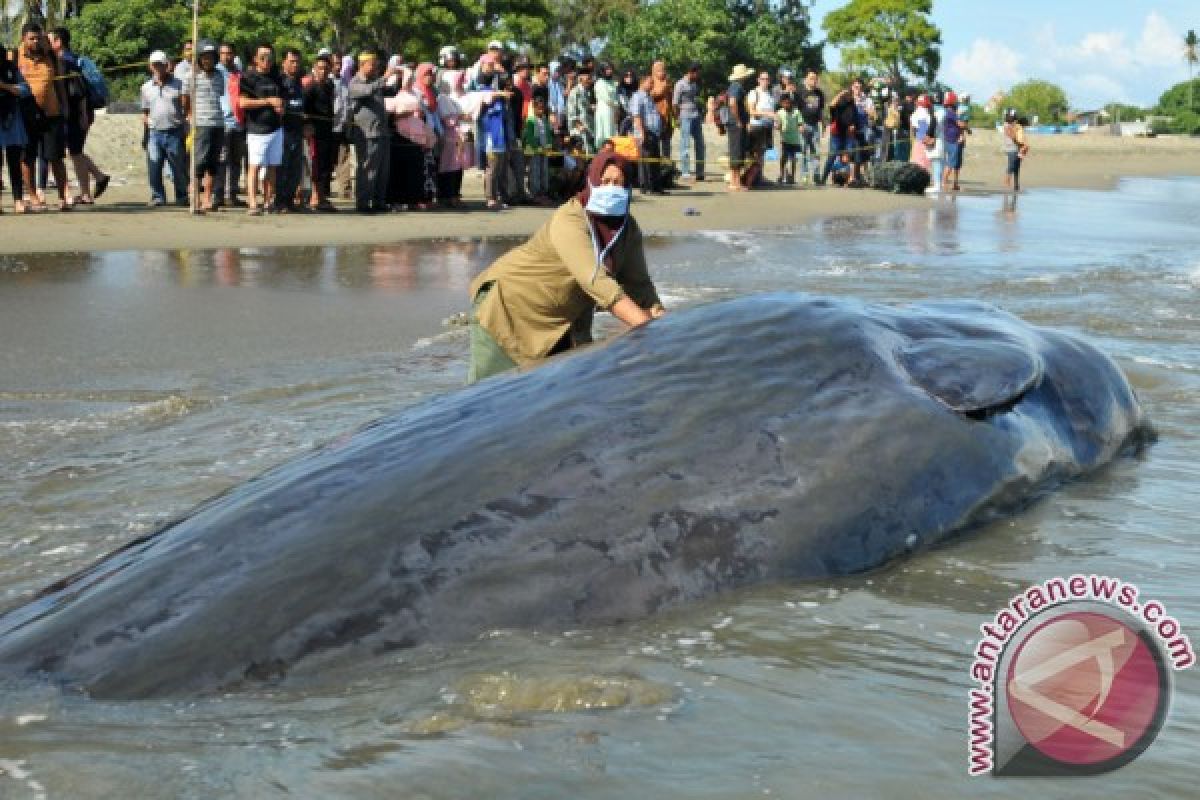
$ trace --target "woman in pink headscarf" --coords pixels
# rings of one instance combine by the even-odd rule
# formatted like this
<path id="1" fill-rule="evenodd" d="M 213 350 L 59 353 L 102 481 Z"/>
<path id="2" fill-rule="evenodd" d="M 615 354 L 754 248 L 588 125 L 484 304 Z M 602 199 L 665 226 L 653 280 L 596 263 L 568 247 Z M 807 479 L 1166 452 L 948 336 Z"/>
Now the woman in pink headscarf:
<path id="1" fill-rule="evenodd" d="M 436 189 L 432 155 L 437 142 L 436 133 L 429 123 L 425 107 L 428 101 L 417 85 L 430 78 L 417 77 L 425 66 L 431 67 L 425 74 L 432 78 L 432 65 L 423 65 L 415 73 L 410 73 L 410 79 L 403 82 L 399 91 L 392 97 L 385 100 L 385 108 L 392 115 L 394 134 L 391 138 L 391 159 L 388 188 L 388 202 L 393 210 L 429 210 Z"/>
<path id="2" fill-rule="evenodd" d="M 462 208 L 461 188 L 464 170 L 474 165 L 473 124 L 474 115 L 469 108 L 470 104 L 465 91 L 466 72 L 459 70 L 453 77 L 450 85 L 437 94 L 438 113 L 443 129 L 437 179 L 437 196 L 442 207 Z"/>

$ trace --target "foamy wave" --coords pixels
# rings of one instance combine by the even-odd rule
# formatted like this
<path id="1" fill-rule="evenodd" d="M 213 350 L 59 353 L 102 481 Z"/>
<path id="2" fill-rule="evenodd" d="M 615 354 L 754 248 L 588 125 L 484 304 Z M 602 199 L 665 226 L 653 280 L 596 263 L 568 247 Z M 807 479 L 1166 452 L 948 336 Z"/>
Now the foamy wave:
<path id="1" fill-rule="evenodd" d="M 198 399 L 173 394 L 161 399 L 111 411 L 97 412 L 74 418 L 54 419 L 12 420 L 0 423 L 1 428 L 17 433 L 42 433 L 61 436 L 91 432 L 99 432 L 137 422 L 183 416 L 202 404 Z"/>

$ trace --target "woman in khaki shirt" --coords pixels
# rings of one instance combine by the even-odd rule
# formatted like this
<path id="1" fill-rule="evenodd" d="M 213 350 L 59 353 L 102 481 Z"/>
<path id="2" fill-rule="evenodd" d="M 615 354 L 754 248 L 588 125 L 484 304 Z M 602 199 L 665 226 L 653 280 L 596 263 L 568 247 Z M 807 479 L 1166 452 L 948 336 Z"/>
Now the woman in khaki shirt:
<path id="1" fill-rule="evenodd" d="M 591 161 L 586 186 L 578 195 L 562 205 L 531 239 L 501 257 L 472 282 L 470 383 L 513 368 L 530 365 L 589 340 L 591 316 L 595 307 L 603 308 L 633 328 L 663 314 L 663 308 L 647 270 L 641 232 L 628 210 L 629 196 L 628 162 L 610 150 L 603 150 Z"/>

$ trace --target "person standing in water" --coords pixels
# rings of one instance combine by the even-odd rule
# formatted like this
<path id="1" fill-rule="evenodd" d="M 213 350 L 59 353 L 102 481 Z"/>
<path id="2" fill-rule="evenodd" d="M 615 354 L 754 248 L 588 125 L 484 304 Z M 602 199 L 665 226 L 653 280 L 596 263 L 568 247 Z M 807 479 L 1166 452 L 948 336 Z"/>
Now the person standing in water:
<path id="1" fill-rule="evenodd" d="M 584 190 L 557 209 L 548 221 L 524 244 L 509 251 L 476 278 L 471 287 L 469 384 L 518 367 L 531 366 L 550 356 L 591 341 L 591 319 L 596 307 L 607 310 L 627 325 L 636 328 L 665 313 L 647 268 L 641 230 L 629 212 L 630 194 L 629 164 L 612 150 L 603 150 L 591 161 Z"/>
<path id="2" fill-rule="evenodd" d="M 1005 123 L 1003 128 L 1004 148 L 1007 160 L 1005 178 L 1005 188 L 1014 192 L 1020 192 L 1020 171 L 1023 161 L 1027 155 L 1029 150 L 1024 129 L 1015 109 L 1008 109 L 1005 114 Z"/>

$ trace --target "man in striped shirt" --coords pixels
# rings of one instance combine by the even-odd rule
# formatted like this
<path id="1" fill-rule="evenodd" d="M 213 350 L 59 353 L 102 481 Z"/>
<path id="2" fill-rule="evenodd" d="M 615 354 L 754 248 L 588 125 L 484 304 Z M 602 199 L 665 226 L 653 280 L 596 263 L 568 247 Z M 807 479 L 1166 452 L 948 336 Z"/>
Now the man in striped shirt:
<path id="1" fill-rule="evenodd" d="M 221 105 L 226 83 L 223 74 L 216 69 L 217 59 L 217 48 L 214 42 L 201 39 L 198 50 L 198 69 L 195 75 L 195 90 L 191 106 L 191 119 L 193 135 L 193 173 L 203 190 L 200 208 L 205 212 L 215 210 L 213 198 L 213 181 L 221 165 L 221 157 L 224 135 L 224 116 Z"/>

